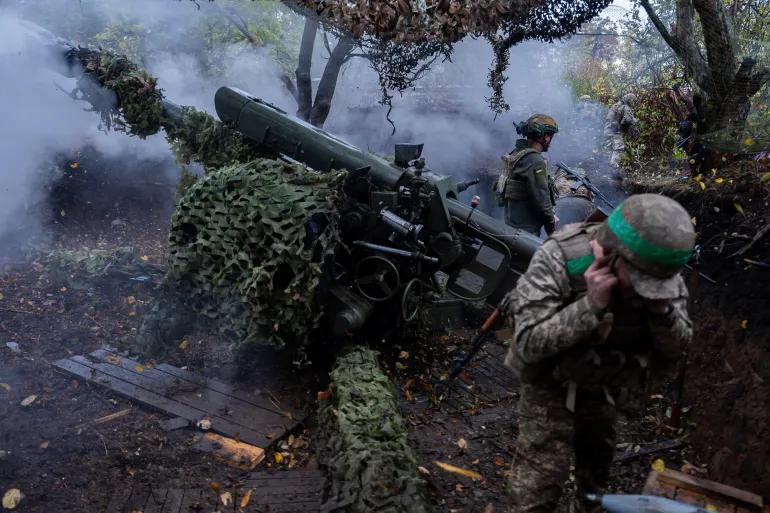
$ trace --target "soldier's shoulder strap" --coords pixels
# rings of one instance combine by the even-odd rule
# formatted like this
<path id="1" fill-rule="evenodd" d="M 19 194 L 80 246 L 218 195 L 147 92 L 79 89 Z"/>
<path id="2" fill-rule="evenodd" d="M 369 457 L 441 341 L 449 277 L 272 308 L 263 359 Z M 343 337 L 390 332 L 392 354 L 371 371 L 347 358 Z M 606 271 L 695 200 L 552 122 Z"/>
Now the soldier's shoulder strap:
<path id="1" fill-rule="evenodd" d="M 532 148 L 528 147 L 517 151 L 515 150 L 511 152 L 503 157 L 503 160 L 506 164 L 506 168 L 511 171 L 523 158 L 531 154 L 540 152 Z"/>
<path id="2" fill-rule="evenodd" d="M 594 260 L 593 251 L 589 243 L 594 230 L 598 227 L 598 223 L 575 223 L 566 226 L 550 237 L 555 241 L 565 257 L 567 274 L 570 281 L 570 286 L 573 294 L 583 294 L 586 290 L 586 283 L 583 274 Z"/>

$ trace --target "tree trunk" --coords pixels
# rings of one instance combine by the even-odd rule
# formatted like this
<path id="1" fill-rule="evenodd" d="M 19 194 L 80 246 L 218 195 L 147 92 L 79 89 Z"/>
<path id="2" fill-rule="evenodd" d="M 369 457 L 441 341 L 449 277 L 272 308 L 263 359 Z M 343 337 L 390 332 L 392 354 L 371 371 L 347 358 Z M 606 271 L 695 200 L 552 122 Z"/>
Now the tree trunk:
<path id="1" fill-rule="evenodd" d="M 309 121 L 315 126 L 322 127 L 326 120 L 330 111 L 332 101 L 335 91 L 338 78 L 341 68 L 347 57 L 354 47 L 354 43 L 352 39 L 348 37 L 342 37 L 338 42 L 331 54 L 327 62 L 320 82 L 317 91 Z"/>
<path id="2" fill-rule="evenodd" d="M 296 71 L 296 96 L 298 106 L 297 115 L 301 120 L 309 121 L 312 109 L 312 92 L 311 69 L 314 44 L 319 24 L 318 19 L 311 17 L 306 17 L 305 22 Z"/>

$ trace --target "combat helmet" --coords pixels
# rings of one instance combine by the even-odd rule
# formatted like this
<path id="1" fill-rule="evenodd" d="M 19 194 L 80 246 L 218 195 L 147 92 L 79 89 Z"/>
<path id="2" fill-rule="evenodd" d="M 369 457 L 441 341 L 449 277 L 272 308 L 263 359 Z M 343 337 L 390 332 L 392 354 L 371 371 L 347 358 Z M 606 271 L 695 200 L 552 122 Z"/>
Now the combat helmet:
<path id="1" fill-rule="evenodd" d="M 622 102 L 626 104 L 627 105 L 631 106 L 636 103 L 637 98 L 636 94 L 632 93 L 626 93 L 626 94 L 622 96 Z"/>
<path id="2" fill-rule="evenodd" d="M 525 121 L 517 125 L 517 132 L 526 137 L 540 138 L 547 134 L 555 134 L 559 131 L 557 123 L 554 118 L 544 114 L 536 114 L 531 116 Z"/>
<path id="3" fill-rule="evenodd" d="M 651 299 L 668 299 L 680 296 L 678 274 L 691 257 L 695 240 L 695 234 L 690 215 L 677 201 L 662 195 L 654 194 L 637 194 L 629 197 L 614 209 L 597 231 L 596 239 L 606 252 L 615 251 L 629 263 L 629 271 L 633 287 L 640 296 Z"/>
<path id="4" fill-rule="evenodd" d="M 579 101 L 582 103 L 590 103 L 592 100 L 591 96 L 587 94 L 583 95 L 582 95 L 579 97 Z"/>

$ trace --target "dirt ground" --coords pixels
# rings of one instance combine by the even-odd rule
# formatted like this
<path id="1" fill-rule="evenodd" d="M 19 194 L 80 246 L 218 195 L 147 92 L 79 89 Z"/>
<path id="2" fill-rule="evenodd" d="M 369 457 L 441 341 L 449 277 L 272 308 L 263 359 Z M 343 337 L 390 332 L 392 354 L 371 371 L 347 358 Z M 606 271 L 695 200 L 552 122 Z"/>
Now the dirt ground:
<path id="1" fill-rule="evenodd" d="M 135 484 L 162 486 L 210 486 L 213 481 L 231 487 L 245 477 L 207 454 L 192 450 L 193 430 L 164 431 L 158 424 L 167 417 L 55 371 L 50 362 L 70 355 L 87 353 L 105 345 L 130 348 L 137 324 L 152 294 L 152 284 L 128 280 L 115 286 L 74 288 L 47 274 L 41 253 L 27 260 L 15 256 L 0 271 L 0 490 L 17 487 L 26 495 L 19 512 L 102 512 L 115 489 Z M 748 442 L 736 442 L 748 430 L 758 430 L 766 419 L 755 412 L 767 412 L 767 371 L 751 362 L 767 356 L 760 343 L 746 343 L 764 332 L 755 329 L 764 319 L 750 306 L 754 296 L 766 302 L 768 295 L 756 286 L 757 274 L 741 274 L 740 267 L 725 273 L 724 278 L 741 285 L 718 294 L 697 291 L 695 305 L 709 305 L 697 314 L 699 350 L 691 352 L 685 430 L 675 431 L 666 426 L 671 386 L 664 384 L 654 394 L 645 418 L 623 421 L 618 451 L 627 458 L 613 468 L 613 491 L 638 492 L 654 458 L 661 458 L 674 469 L 686 462 L 714 464 L 690 450 L 691 437 L 725 455 L 723 467 L 732 468 L 737 455 L 743 455 L 741 477 L 763 472 Z M 410 436 L 424 474 L 443 511 L 488 513 L 504 510 L 505 483 L 516 435 L 515 384 L 500 365 L 503 346 L 498 340 L 471 366 L 445 400 L 436 405 L 424 384 L 433 375 L 451 367 L 452 358 L 466 350 L 473 332 L 465 330 L 447 334 L 435 333 L 431 344 L 441 352 L 425 370 L 407 360 L 391 370 L 401 392 L 403 412 L 412 428 Z M 127 195 L 123 201 L 108 200 L 110 185 L 101 183 L 102 203 L 96 206 L 80 201 L 67 186 L 55 192 L 51 220 L 46 225 L 51 247 L 75 249 L 84 247 L 109 249 L 130 246 L 149 263 L 162 263 L 174 192 L 167 188 L 161 199 Z M 260 362 L 240 387 L 268 388 L 309 413 L 308 420 L 295 435 L 301 442 L 285 449 L 293 455 L 278 464 L 270 453 L 262 466 L 275 470 L 317 467 L 313 445 L 315 396 L 325 383 L 324 369 L 296 370 L 284 355 Z M 187 346 L 172 353 L 166 362 L 189 368 L 230 381 L 236 373 L 227 346 L 206 336 L 190 333 Z M 684 445 L 676 450 L 637 456 L 661 440 L 681 437 Z M 480 473 L 481 481 L 440 470 L 437 460 Z M 737 427 L 731 418 L 718 413 L 728 402 L 751 422 Z M 95 426 L 93 420 L 131 407 L 129 415 Z M 719 402 L 696 390 L 719 381 Z M 725 347 L 731 348 L 733 377 L 719 358 Z M 748 328 L 730 324 L 742 311 L 750 312 Z M 764 384 L 747 388 L 755 374 Z M 703 336 L 715 330 L 726 339 Z"/>

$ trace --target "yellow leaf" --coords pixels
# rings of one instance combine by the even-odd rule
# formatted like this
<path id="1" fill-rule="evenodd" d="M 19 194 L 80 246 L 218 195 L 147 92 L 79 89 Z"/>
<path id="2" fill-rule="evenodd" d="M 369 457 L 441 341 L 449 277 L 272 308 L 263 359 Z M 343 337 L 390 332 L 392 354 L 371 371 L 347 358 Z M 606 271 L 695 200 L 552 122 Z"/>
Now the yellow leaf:
<path id="1" fill-rule="evenodd" d="M 698 185 L 700 186 L 703 191 L 704 189 L 705 191 L 706 187 L 705 183 L 701 181 L 697 181 Z"/>
<path id="2" fill-rule="evenodd" d="M 149 258 L 147 255 L 143 255 L 138 258 L 142 261 L 145 262 L 146 262 L 150 259 Z"/>
<path id="3" fill-rule="evenodd" d="M 120 358 L 114 355 L 109 355 L 105 357 L 105 361 L 111 364 L 115 365 L 119 365 L 120 363 Z"/>
<path id="4" fill-rule="evenodd" d="M 706 508 L 705 506 L 706 511 L 713 512 L 717 512 L 718 510 L 716 506 L 712 504 L 706 504 Z"/>
<path id="5" fill-rule="evenodd" d="M 178 347 L 182 351 L 186 350 L 189 345 L 189 344 L 188 340 L 185 339 L 181 341 Z"/>
<path id="6" fill-rule="evenodd" d="M 127 315 L 132 317 L 136 315 L 136 312 L 134 311 L 129 311 Z"/>
<path id="7" fill-rule="evenodd" d="M 140 373 L 144 372 L 145 368 L 140 364 L 138 362 L 135 366 L 135 371 L 139 373 Z"/>
<path id="8" fill-rule="evenodd" d="M 724 182 L 724 178 L 720 177 L 719 177 L 714 180 L 714 182 L 717 184 L 722 184 Z"/>
<path id="9" fill-rule="evenodd" d="M 144 513 L 140 510 L 132 509 L 131 513 Z"/>
<path id="10" fill-rule="evenodd" d="M 735 202 L 733 204 L 734 207 L 740 214 L 745 215 L 745 212 L 743 208 L 739 203 Z"/>
<path id="11" fill-rule="evenodd" d="M 222 486 L 219 482 L 212 482 L 210 483 L 210 487 L 215 493 L 219 494 L 221 490 Z"/>
<path id="12" fill-rule="evenodd" d="M 465 469 L 446 463 L 439 461 L 434 461 L 434 465 L 435 464 L 444 470 L 453 473 L 468 477 L 474 480 L 479 480 L 483 479 L 483 476 L 477 472 L 471 470 Z"/>
<path id="13" fill-rule="evenodd" d="M 763 183 L 769 181 L 770 181 L 770 172 L 763 174 L 760 180 Z M 1 300 L 1 296 L 0 298 Z"/>
<path id="14" fill-rule="evenodd" d="M 24 497 L 24 496 L 20 490 L 16 488 L 12 488 L 6 491 L 2 499 L 2 504 L 3 508 L 10 510 L 15 509 Z"/>
<path id="15" fill-rule="evenodd" d="M 228 505 L 232 504 L 233 501 L 231 492 L 225 492 L 220 495 L 220 500 L 224 506 L 228 506 Z"/>
<path id="16" fill-rule="evenodd" d="M 39 446 L 41 449 L 47 449 L 49 446 L 49 442 L 50 441 L 46 440 L 42 442 L 41 443 Z"/>
<path id="17" fill-rule="evenodd" d="M 747 329 L 748 325 L 748 320 L 746 319 L 740 321 L 740 325 L 742 329 Z"/>
<path id="18" fill-rule="evenodd" d="M 208 418 L 204 418 L 197 422 L 196 424 L 199 429 L 206 431 L 211 429 L 212 425 L 212 421 Z"/>
<path id="19" fill-rule="evenodd" d="M 133 296 L 128 296 L 126 299 L 128 304 L 134 304 L 136 301 L 135 297 Z"/>
<path id="20" fill-rule="evenodd" d="M 282 454 L 277 452 L 275 453 L 274 454 L 274 458 L 275 462 L 280 464 L 283 460 L 284 458 Z"/>
<path id="21" fill-rule="evenodd" d="M 697 221 L 696 217 L 692 217 L 691 220 L 691 222 L 694 226 L 697 225 Z"/>
<path id="22" fill-rule="evenodd" d="M 458 447 L 463 450 L 467 449 L 468 448 L 468 444 L 466 440 L 465 439 L 461 437 L 457 442 Z"/>
<path id="23" fill-rule="evenodd" d="M 2 293 L 0 291 L 0 300 L 4 299 L 4 297 Z"/>
<path id="24" fill-rule="evenodd" d="M 748 137 L 743 142 L 745 146 L 752 146 L 755 142 L 754 138 Z"/>
<path id="25" fill-rule="evenodd" d="M 409 352 L 405 351 L 401 351 L 399 354 L 399 358 L 402 359 L 408 359 L 409 357 Z"/>
<path id="26" fill-rule="evenodd" d="M 253 490 L 254 489 L 248 489 L 244 495 L 241 499 L 240 504 L 240 508 L 245 509 L 248 505 L 250 501 Z"/>
<path id="27" fill-rule="evenodd" d="M 657 472 L 662 472 L 666 469 L 664 461 L 662 459 L 658 458 L 652 463 L 652 469 Z"/>
<path id="28" fill-rule="evenodd" d="M 37 397 L 37 396 L 33 394 L 34 395 L 30 395 L 23 400 L 22 400 L 20 404 L 25 407 L 30 405 L 36 401 Z"/>
<path id="29" fill-rule="evenodd" d="M 72 169 L 76 169 L 80 167 L 79 163 L 75 162 L 73 162 L 68 166 Z"/>
<path id="30" fill-rule="evenodd" d="M 3 388 L 6 392 L 10 392 L 11 388 L 12 388 L 9 384 L 5 383 L 0 383 L 0 388 Z"/>
<path id="31" fill-rule="evenodd" d="M 61 287 L 59 291 L 63 293 L 68 291 L 67 287 Z"/>

